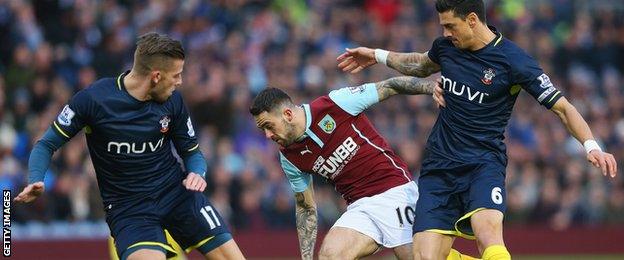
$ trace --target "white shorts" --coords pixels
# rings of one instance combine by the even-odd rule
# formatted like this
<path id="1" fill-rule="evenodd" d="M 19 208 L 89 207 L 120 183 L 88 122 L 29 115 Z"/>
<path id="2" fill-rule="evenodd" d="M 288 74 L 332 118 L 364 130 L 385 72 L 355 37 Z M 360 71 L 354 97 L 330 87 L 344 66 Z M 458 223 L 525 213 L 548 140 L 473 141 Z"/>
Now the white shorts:
<path id="1" fill-rule="evenodd" d="M 414 220 L 416 204 L 419 196 L 417 184 L 413 181 L 390 189 L 380 194 L 359 199 L 348 206 L 346 211 L 336 222 L 332 227 L 343 227 L 352 229 L 364 234 L 376 241 L 376 243 L 387 248 L 392 248 L 412 242 L 412 225 Z"/>

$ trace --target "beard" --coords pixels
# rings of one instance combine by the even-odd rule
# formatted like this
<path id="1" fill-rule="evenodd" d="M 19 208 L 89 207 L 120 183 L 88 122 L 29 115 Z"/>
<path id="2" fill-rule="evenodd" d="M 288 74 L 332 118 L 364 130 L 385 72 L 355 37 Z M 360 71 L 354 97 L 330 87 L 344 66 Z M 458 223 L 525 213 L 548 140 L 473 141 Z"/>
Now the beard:
<path id="1" fill-rule="evenodd" d="M 286 133 L 283 140 L 284 144 L 282 145 L 285 147 L 293 143 L 294 143 L 297 138 L 295 135 L 295 128 L 294 124 L 288 122 L 284 119 L 282 119 L 283 122 L 285 126 Z"/>

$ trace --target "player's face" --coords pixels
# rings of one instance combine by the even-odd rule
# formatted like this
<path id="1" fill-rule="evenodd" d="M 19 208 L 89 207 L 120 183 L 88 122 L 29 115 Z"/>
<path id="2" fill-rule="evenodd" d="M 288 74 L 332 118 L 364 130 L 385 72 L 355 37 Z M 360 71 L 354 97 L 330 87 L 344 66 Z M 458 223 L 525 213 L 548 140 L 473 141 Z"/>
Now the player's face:
<path id="1" fill-rule="evenodd" d="M 272 140 L 277 143 L 282 147 L 286 147 L 293 143 L 296 139 L 295 133 L 295 129 L 294 125 L 292 121 L 292 110 L 289 108 L 281 108 L 280 111 L 270 113 L 265 111 L 258 115 L 254 117 L 258 128 L 264 132 L 266 138 Z"/>
<path id="2" fill-rule="evenodd" d="M 472 28 L 470 25 L 471 19 L 475 19 L 469 15 L 466 19 L 462 19 L 456 16 L 453 11 L 448 11 L 443 13 L 439 13 L 440 24 L 442 25 L 444 31 L 443 35 L 451 40 L 455 47 L 462 49 L 469 49 L 469 45 L 473 37 L 473 33 Z"/>
<path id="3" fill-rule="evenodd" d="M 152 79 L 153 87 L 150 92 L 152 99 L 160 103 L 164 103 L 172 94 L 175 89 L 182 85 L 182 75 L 184 60 L 179 59 L 175 59 L 170 62 L 170 66 L 167 66 L 167 68 L 156 72 Z"/>

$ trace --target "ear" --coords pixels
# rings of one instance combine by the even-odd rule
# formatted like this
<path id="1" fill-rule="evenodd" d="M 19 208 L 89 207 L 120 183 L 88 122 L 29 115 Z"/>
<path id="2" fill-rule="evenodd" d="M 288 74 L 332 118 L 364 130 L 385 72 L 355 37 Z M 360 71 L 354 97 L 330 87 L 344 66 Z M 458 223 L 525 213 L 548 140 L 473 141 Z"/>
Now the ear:
<path id="1" fill-rule="evenodd" d="M 470 27 L 470 28 L 474 28 L 477 24 L 479 21 L 477 14 L 473 12 L 471 12 L 467 17 L 467 21 Z"/>
<path id="2" fill-rule="evenodd" d="M 287 122 L 292 122 L 294 114 L 294 111 L 288 106 L 286 106 L 283 108 L 282 115 Z"/>
<path id="3" fill-rule="evenodd" d="M 160 71 L 158 70 L 154 71 L 152 71 L 151 74 L 151 78 L 153 82 L 157 84 L 161 79 L 162 76 Z"/>

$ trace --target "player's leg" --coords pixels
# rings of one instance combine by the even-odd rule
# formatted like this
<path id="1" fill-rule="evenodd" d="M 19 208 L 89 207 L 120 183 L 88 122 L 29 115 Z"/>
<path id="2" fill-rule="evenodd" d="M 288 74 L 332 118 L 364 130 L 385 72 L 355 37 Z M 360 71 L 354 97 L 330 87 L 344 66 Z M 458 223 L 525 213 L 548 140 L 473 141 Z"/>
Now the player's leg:
<path id="1" fill-rule="evenodd" d="M 185 190 L 174 191 L 177 195 L 173 201 L 168 201 L 164 198 L 163 202 L 174 204 L 176 206 L 166 215 L 164 225 L 169 231 L 173 237 L 187 253 L 196 249 L 208 259 L 245 259 L 237 245 L 234 241 L 230 232 L 227 227 L 225 222 L 217 211 L 202 193 Z"/>
<path id="2" fill-rule="evenodd" d="M 160 250 L 156 249 L 151 249 L 143 248 L 133 252 L 126 258 L 124 259 L 131 260 L 148 260 L 152 259 L 157 260 L 163 260 L 167 259 L 165 253 Z"/>
<path id="3" fill-rule="evenodd" d="M 175 251 L 166 241 L 165 234 L 160 225 L 160 217 L 153 212 L 154 204 L 149 201 L 138 201 L 134 203 L 125 205 L 119 204 L 113 204 L 111 208 L 106 210 L 106 220 L 114 240 L 115 250 L 118 258 L 123 260 L 128 259 L 164 259 L 168 256 L 175 256 Z"/>
<path id="4" fill-rule="evenodd" d="M 225 259 L 229 260 L 230 259 L 245 259 L 237 244 L 233 239 L 229 239 L 229 240 L 221 245 L 205 254 L 204 255 L 206 259 L 212 259 L 216 260 Z"/>
<path id="5" fill-rule="evenodd" d="M 360 199 L 349 205 L 346 212 L 338 219 L 323 243 L 320 255 L 330 259 L 340 258 L 351 259 L 370 255 L 376 252 L 380 246 L 393 249 L 399 259 L 412 259 L 411 250 L 411 239 L 414 210 L 418 196 L 418 187 L 413 181 L 405 184 L 395 187 L 374 196 Z M 350 240 L 342 240 L 343 233 L 352 234 Z"/>
<path id="6" fill-rule="evenodd" d="M 505 247 L 503 239 L 503 213 L 497 210 L 489 209 L 485 209 L 475 213 L 471 218 L 471 224 L 476 237 L 478 247 L 483 259 L 510 259 L 510 256 Z"/>
<path id="7" fill-rule="evenodd" d="M 334 226 L 330 230 L 325 237 L 322 243 L 319 253 L 319 259 L 356 259 L 373 254 L 378 250 L 379 246 L 372 238 L 353 229 L 349 228 Z"/>
<path id="8" fill-rule="evenodd" d="M 165 254 L 162 252 L 158 250 L 140 249 L 142 250 L 138 250 L 126 258 L 128 259 L 165 259 Z M 117 253 L 117 251 L 114 244 L 114 239 L 110 236 L 108 241 L 109 249 L 109 255 L 111 260 L 118 260 L 120 259 Z"/>
<path id="9" fill-rule="evenodd" d="M 170 260 L 186 260 L 186 257 L 184 252 L 178 244 L 170 235 L 166 229 L 165 231 L 166 239 L 168 244 L 171 245 L 177 254 L 176 256 L 172 258 L 167 258 Z M 108 240 L 109 254 L 110 260 L 119 260 L 119 259 L 116 248 L 115 247 L 114 239 L 110 236 Z"/>
<path id="10" fill-rule="evenodd" d="M 414 259 L 413 254 L 412 242 L 407 244 L 403 245 L 393 248 L 393 252 L 397 259 L 401 259 L 401 260 L 405 259 L 409 259 L 410 260 Z"/>
<path id="11" fill-rule="evenodd" d="M 428 260 L 431 259 L 446 259 L 451 249 L 454 240 L 454 236 L 438 233 L 434 231 L 423 231 L 415 234 L 413 239 L 414 249 L 414 259 Z"/>
<path id="12" fill-rule="evenodd" d="M 455 222 L 462 216 L 463 208 L 459 194 L 468 189 L 469 183 L 465 175 L 461 174 L 462 171 L 454 169 L 434 170 L 423 170 L 418 181 L 418 185 L 420 197 L 416 206 L 416 212 L 413 230 L 414 234 L 413 239 L 413 249 L 414 259 L 446 259 L 450 252 L 454 238 L 458 234 L 455 228 Z"/>
<path id="13" fill-rule="evenodd" d="M 503 239 L 503 216 L 506 209 L 505 170 L 505 166 L 497 162 L 482 162 L 471 173 L 472 177 L 470 189 L 467 196 L 463 197 L 465 205 L 468 205 L 467 212 L 456 224 L 457 228 L 461 235 L 472 239 L 476 238 L 478 247 L 483 259 L 491 260 L 506 259 L 510 259 L 510 255 L 505 247 Z"/>

